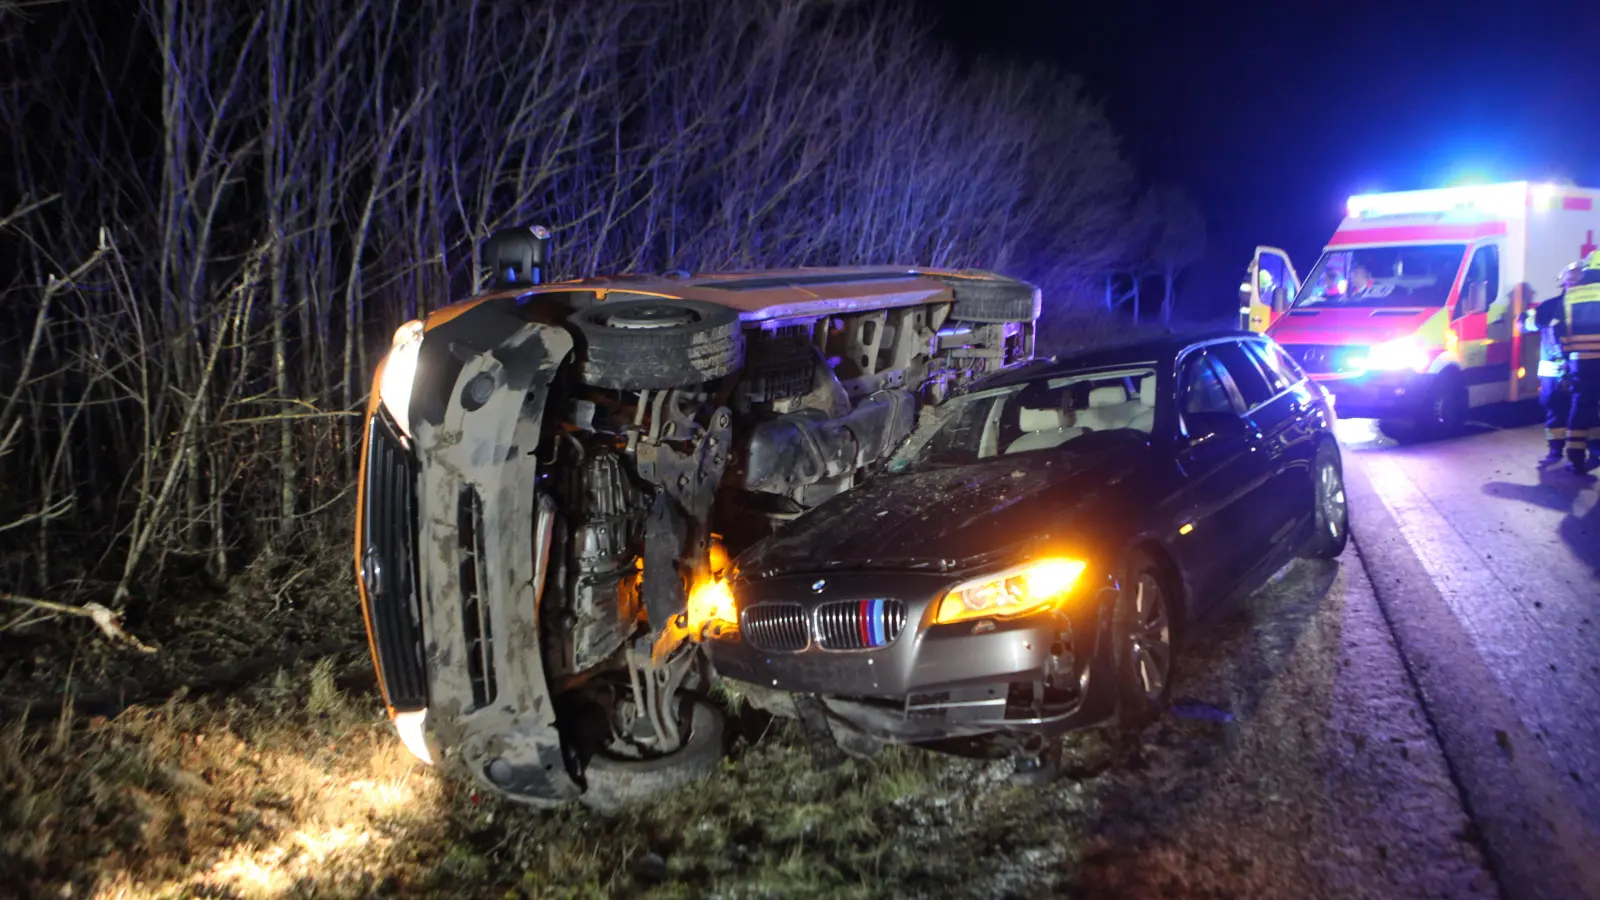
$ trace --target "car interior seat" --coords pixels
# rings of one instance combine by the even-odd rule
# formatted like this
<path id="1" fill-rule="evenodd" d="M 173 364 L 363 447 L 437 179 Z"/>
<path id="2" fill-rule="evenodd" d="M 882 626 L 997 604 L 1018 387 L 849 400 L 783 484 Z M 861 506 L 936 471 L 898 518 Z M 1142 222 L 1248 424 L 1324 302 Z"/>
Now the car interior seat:
<path id="1" fill-rule="evenodd" d="M 1089 396 L 1089 409 L 1079 413 L 1077 423 L 1093 430 L 1133 429 L 1149 433 L 1153 428 L 1156 391 L 1156 380 L 1154 375 L 1140 379 L 1135 397 L 1130 400 L 1127 390 L 1119 386 L 1106 386 L 1095 388 Z"/>
<path id="2" fill-rule="evenodd" d="M 1077 417 L 1077 424 L 1094 431 L 1111 430 L 1128 427 L 1128 422 L 1134 414 L 1138 404 L 1129 402 L 1128 393 L 1125 388 L 1114 385 L 1093 388 L 1088 397 L 1088 409 L 1081 411 Z"/>
<path id="3" fill-rule="evenodd" d="M 1010 444 L 1004 452 L 1008 454 L 1053 448 L 1083 433 L 1085 428 L 1066 426 L 1064 413 L 1058 408 L 1037 409 L 1022 407 L 1019 411 L 1019 425 L 1024 433 Z"/>
<path id="4" fill-rule="evenodd" d="M 1137 409 L 1131 417 L 1127 427 L 1148 433 L 1153 432 L 1157 380 L 1156 376 L 1152 374 L 1141 379 L 1139 383 Z"/>

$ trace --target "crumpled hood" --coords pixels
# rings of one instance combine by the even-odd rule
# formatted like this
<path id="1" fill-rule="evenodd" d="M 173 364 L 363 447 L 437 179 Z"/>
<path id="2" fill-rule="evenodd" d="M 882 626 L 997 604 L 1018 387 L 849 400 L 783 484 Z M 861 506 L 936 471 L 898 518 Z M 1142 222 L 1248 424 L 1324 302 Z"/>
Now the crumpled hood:
<path id="1" fill-rule="evenodd" d="M 964 568 L 1053 533 L 1058 534 L 1080 508 L 1104 496 L 1104 491 L 1138 464 L 1145 452 L 1125 447 L 1082 457 L 1040 453 L 950 468 L 879 477 L 816 508 L 741 555 L 737 566 L 744 577 L 810 571 L 886 568 L 946 570 Z"/>

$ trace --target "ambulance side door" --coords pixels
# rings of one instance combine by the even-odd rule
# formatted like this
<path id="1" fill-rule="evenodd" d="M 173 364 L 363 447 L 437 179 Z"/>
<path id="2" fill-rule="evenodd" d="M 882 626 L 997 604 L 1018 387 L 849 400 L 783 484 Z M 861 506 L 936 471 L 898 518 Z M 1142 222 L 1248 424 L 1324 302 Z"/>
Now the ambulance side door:
<path id="1" fill-rule="evenodd" d="M 1497 241 L 1489 240 L 1473 246 L 1451 316 L 1451 327 L 1458 339 L 1457 352 L 1473 406 L 1508 400 L 1513 371 L 1511 305 L 1501 288 L 1501 247 Z"/>
<path id="2" fill-rule="evenodd" d="M 1246 329 L 1258 333 L 1263 333 L 1270 324 L 1287 311 L 1300 287 L 1298 276 L 1286 252 L 1278 248 L 1258 245 L 1251 263 L 1245 284 L 1241 286 L 1242 313 L 1247 316 Z"/>

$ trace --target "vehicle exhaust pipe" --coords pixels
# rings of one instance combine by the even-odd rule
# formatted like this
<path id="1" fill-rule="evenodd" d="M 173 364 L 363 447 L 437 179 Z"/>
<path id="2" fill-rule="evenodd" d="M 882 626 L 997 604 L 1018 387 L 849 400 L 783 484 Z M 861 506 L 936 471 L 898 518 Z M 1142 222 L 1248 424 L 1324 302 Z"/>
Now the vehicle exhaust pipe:
<path id="1" fill-rule="evenodd" d="M 491 270 L 490 286 L 494 288 L 540 285 L 549 263 L 550 232 L 544 225 L 497 230 L 484 242 L 482 253 L 485 266 Z"/>

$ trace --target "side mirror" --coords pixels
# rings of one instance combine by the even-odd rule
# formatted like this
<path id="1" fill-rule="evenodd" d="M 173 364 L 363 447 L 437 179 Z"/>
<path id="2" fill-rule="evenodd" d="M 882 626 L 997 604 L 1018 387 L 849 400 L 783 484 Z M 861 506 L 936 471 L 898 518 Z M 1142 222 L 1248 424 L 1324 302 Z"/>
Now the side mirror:
<path id="1" fill-rule="evenodd" d="M 1277 287 L 1273 294 L 1273 307 L 1274 311 L 1281 313 L 1286 311 L 1288 306 L 1288 296 L 1286 287 Z"/>
<path id="2" fill-rule="evenodd" d="M 1232 413 L 1218 412 L 1183 413 L 1182 419 L 1187 435 L 1184 441 L 1186 446 L 1193 446 L 1225 442 L 1244 435 L 1248 428 L 1247 422 L 1239 416 Z"/>

